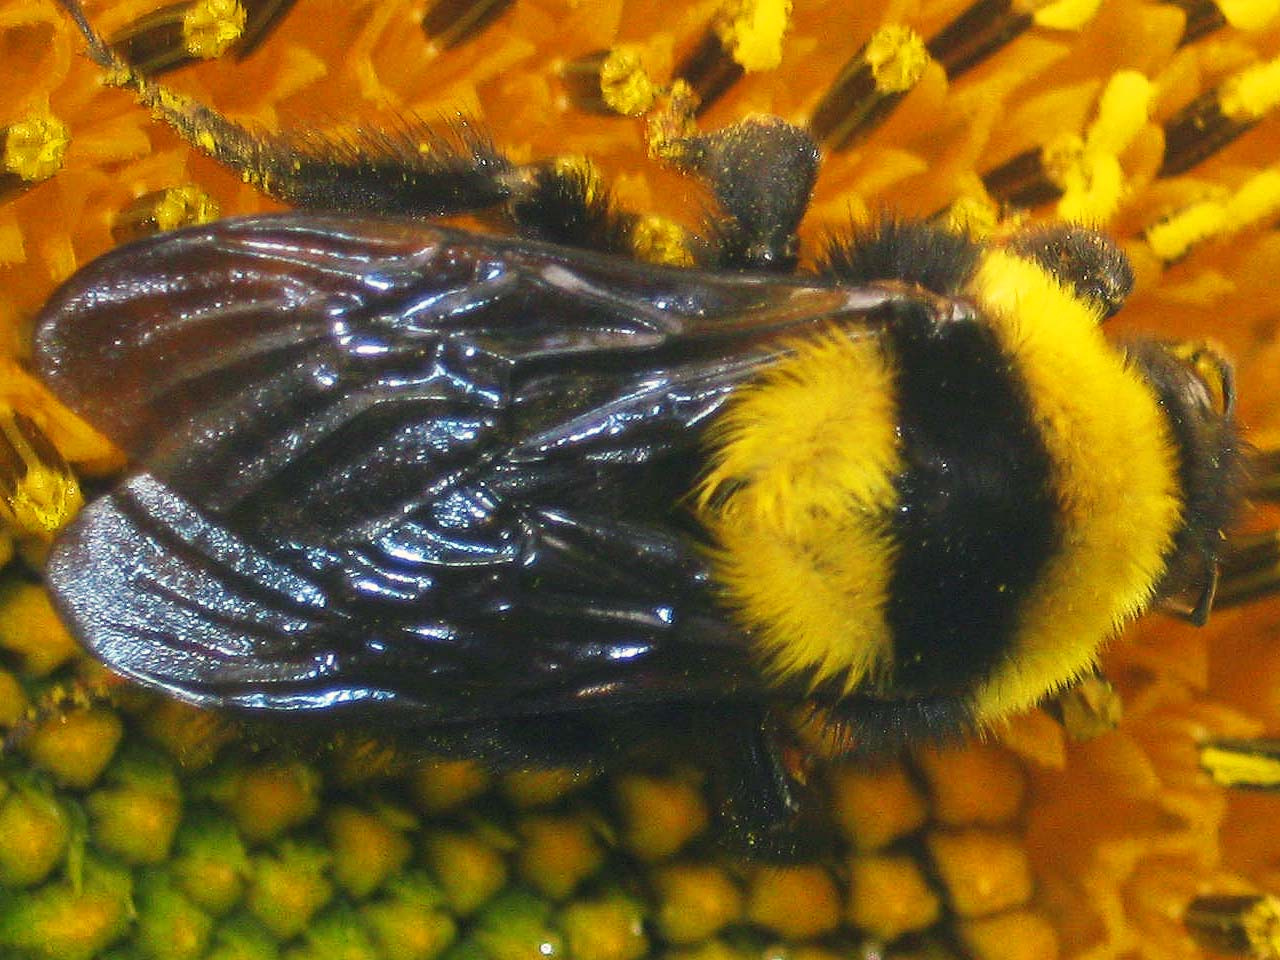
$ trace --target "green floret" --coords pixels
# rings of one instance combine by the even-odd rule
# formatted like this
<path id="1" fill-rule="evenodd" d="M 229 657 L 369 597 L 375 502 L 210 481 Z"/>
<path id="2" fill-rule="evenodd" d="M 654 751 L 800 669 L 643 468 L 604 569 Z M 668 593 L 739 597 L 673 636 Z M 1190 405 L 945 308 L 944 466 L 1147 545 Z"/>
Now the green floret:
<path id="1" fill-rule="evenodd" d="M 17 675 L 8 670 L 0 669 L 0 733 L 10 729 L 17 725 L 27 713 L 30 703 L 27 693 Z"/>
<path id="2" fill-rule="evenodd" d="M 470 760 L 441 760 L 419 764 L 408 776 L 407 781 L 410 792 L 420 809 L 427 814 L 440 813 L 459 806 L 485 792 L 490 786 L 490 775 L 480 763 Z"/>
<path id="3" fill-rule="evenodd" d="M 106 772 L 103 785 L 86 798 L 85 805 L 89 813 L 91 838 L 98 848 L 132 865 L 153 865 L 168 859 L 182 811 L 182 789 L 172 764 L 162 755 L 147 748 L 129 746 Z"/>
<path id="4" fill-rule="evenodd" d="M 92 960 L 126 933 L 133 917 L 131 877 L 128 872 L 92 860 L 84 865 L 79 884 L 66 881 L 47 884 L 35 890 L 0 901 L 0 949 L 7 948 L 30 960 Z"/>
<path id="5" fill-rule="evenodd" d="M 534 769 L 507 772 L 501 777 L 500 786 L 503 795 L 514 807 L 521 808 L 548 806 L 572 792 L 591 782 L 594 776 L 594 771 L 569 768 Z"/>
<path id="6" fill-rule="evenodd" d="M 383 960 L 369 932 L 364 926 L 358 914 L 351 907 L 341 906 L 324 914 L 307 927 L 303 943 L 288 950 L 285 954 L 285 960 Z"/>
<path id="7" fill-rule="evenodd" d="M 333 807 L 325 817 L 325 830 L 333 856 L 333 877 L 352 898 L 362 899 L 374 892 L 392 875 L 404 868 L 413 853 L 411 841 L 385 817 L 344 804 Z"/>
<path id="8" fill-rule="evenodd" d="M 744 908 L 744 896 L 724 864 L 707 862 L 681 863 L 667 865 L 654 871 L 649 877 L 655 893 L 654 920 L 662 936 L 670 943 L 690 945 L 705 941 L 727 926 L 740 921 Z"/>
<path id="9" fill-rule="evenodd" d="M 492 900 L 477 918 L 471 936 L 490 960 L 545 960 L 564 955 L 562 939 L 551 923 L 551 907 L 545 900 L 527 891 L 511 890 Z"/>
<path id="10" fill-rule="evenodd" d="M 42 723 L 20 743 L 36 768 L 48 772 L 60 786 L 80 790 L 92 786 L 109 764 L 124 733 L 122 721 L 114 712 L 101 706 L 67 713 Z"/>
<path id="11" fill-rule="evenodd" d="M 517 855 L 520 878 L 543 894 L 554 899 L 563 899 L 571 894 L 580 883 L 601 868 L 605 857 L 592 825 L 585 816 L 537 814 L 522 817 L 516 826 L 522 839 Z"/>
<path id="12" fill-rule="evenodd" d="M 45 677 L 79 654 L 80 648 L 56 613 L 48 593 L 40 585 L 21 578 L 6 578 L 0 585 L 0 648 L 8 659 L 18 661 L 22 673 L 30 677 Z"/>
<path id="13" fill-rule="evenodd" d="M 649 942 L 644 930 L 644 912 L 642 904 L 620 893 L 612 893 L 598 899 L 574 902 L 565 907 L 561 914 L 559 924 L 567 942 L 569 955 L 576 960 L 639 960 L 648 953 Z"/>
<path id="14" fill-rule="evenodd" d="M 332 898 L 335 888 L 327 874 L 330 858 L 328 851 L 314 845 L 291 842 L 280 843 L 277 855 L 263 854 L 252 859 L 252 879 L 247 899 L 248 910 L 279 940 L 286 940 L 302 933 L 314 917 Z"/>
<path id="15" fill-rule="evenodd" d="M 135 939 L 140 953 L 149 960 L 198 960 L 203 957 L 209 944 L 214 924 L 214 918 L 202 909 L 177 886 L 169 875 L 160 871 L 147 871 L 139 881 L 136 901 L 138 917 Z"/>
<path id="16" fill-rule="evenodd" d="M 619 777 L 613 784 L 621 825 L 621 835 L 624 846 L 639 859 L 646 862 L 655 862 L 672 855 L 705 830 L 710 820 L 706 801 L 697 785 L 684 779 L 656 777 L 636 774 Z"/>
<path id="17" fill-rule="evenodd" d="M 506 885 L 508 871 L 506 861 L 502 854 L 491 845 L 468 833 L 452 830 L 438 830 L 428 834 L 423 841 L 423 853 L 427 864 L 442 887 L 451 906 L 457 913 L 465 916 L 474 912 Z"/>
<path id="18" fill-rule="evenodd" d="M 241 901 L 250 872 L 250 862 L 243 840 L 233 823 L 224 817 L 205 812 L 187 818 L 180 827 L 176 840 L 177 852 L 171 864 L 175 881 L 193 901 L 215 916 L 223 915 Z"/>
<path id="19" fill-rule="evenodd" d="M 213 934 L 213 944 L 205 960 L 278 960 L 280 952 L 276 941 L 266 929 L 254 919 L 246 915 L 237 915 L 226 922 L 218 925 Z"/>
<path id="20" fill-rule="evenodd" d="M 161 699 L 151 704 L 138 718 L 138 726 L 144 737 L 161 748 L 186 771 L 201 770 L 213 764 L 221 750 L 237 738 L 237 727 L 223 716 L 213 712 L 197 708 L 179 701 Z"/>
<path id="21" fill-rule="evenodd" d="M 234 818 L 242 835 L 251 843 L 273 840 L 313 818 L 321 807 L 322 776 L 311 766 L 301 762 L 258 761 L 250 764 L 242 762 L 220 766 L 209 778 L 200 780 L 200 790 L 225 808 Z"/>
<path id="22" fill-rule="evenodd" d="M 71 824 L 66 810 L 51 790 L 35 781 L 15 781 L 6 786 L 0 799 L 0 888 L 22 888 L 40 883 L 63 861 L 71 835 Z"/>
<path id="23" fill-rule="evenodd" d="M 453 917 L 443 909 L 444 896 L 432 880 L 420 871 L 408 871 L 395 877 L 388 883 L 385 895 L 360 906 L 360 913 L 384 956 L 401 960 L 432 960 L 454 943 L 457 935 L 457 924 Z"/>

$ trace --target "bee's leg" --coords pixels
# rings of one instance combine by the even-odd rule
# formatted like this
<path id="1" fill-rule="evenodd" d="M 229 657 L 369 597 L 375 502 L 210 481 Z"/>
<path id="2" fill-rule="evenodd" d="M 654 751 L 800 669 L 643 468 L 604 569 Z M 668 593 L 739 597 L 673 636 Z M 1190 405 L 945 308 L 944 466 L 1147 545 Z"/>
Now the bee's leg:
<path id="1" fill-rule="evenodd" d="M 407 122 L 392 131 L 358 130 L 344 136 L 309 133 L 269 134 L 250 130 L 196 101 L 158 84 L 124 61 L 89 23 L 77 0 L 59 0 L 85 36 L 89 56 L 104 70 L 107 84 L 133 91 L 139 100 L 188 141 L 269 195 L 298 207 L 332 211 L 426 216 L 480 209 L 505 202 L 511 192 L 503 183 L 512 165 L 465 123 L 455 124 L 440 132 Z"/>
<path id="2" fill-rule="evenodd" d="M 1125 253 L 1106 235 L 1094 229 L 1071 223 L 1036 224 L 1017 232 L 1006 242 L 1009 248 L 1022 257 L 1035 261 L 1065 286 L 1071 288 L 1077 297 L 1097 307 L 1105 318 L 1117 313 L 1132 291 L 1135 282 L 1132 267 Z"/>
<path id="3" fill-rule="evenodd" d="M 562 159 L 524 165 L 514 164 L 463 118 L 435 127 L 414 118 L 403 118 L 390 129 L 359 128 L 343 133 L 293 132 L 274 134 L 250 130 L 204 105 L 154 82 L 122 59 L 91 26 L 76 0 L 60 0 L 85 36 L 90 57 L 105 71 L 107 83 L 129 90 L 182 137 L 272 197 L 299 208 L 320 211 L 422 218 L 499 209 L 505 212 L 524 236 L 675 264 L 689 260 L 682 237 L 664 233 L 651 222 L 617 210 L 602 179 L 590 164 L 580 159 Z"/>
<path id="4" fill-rule="evenodd" d="M 1203 626 L 1212 611 L 1227 609 L 1280 593 L 1280 527 L 1250 532 L 1228 531 L 1215 546 L 1214 555 L 1205 557 L 1206 576 L 1204 587 L 1194 594 L 1170 596 L 1160 603 L 1162 612 Z M 1249 450 L 1243 480 L 1245 498 L 1253 504 L 1280 503 L 1280 448 Z M 1234 403 L 1234 389 L 1228 368 L 1215 379 L 1214 372 L 1222 362 L 1212 351 L 1199 349 L 1192 343 L 1186 353 L 1199 370 L 1209 363 L 1204 381 L 1220 394 L 1219 405 L 1229 410 Z"/>
<path id="5" fill-rule="evenodd" d="M 502 179 L 507 192 L 506 209 L 511 219 L 522 234 L 537 239 L 673 265 L 688 265 L 692 262 L 685 237 L 674 228 L 664 229 L 655 218 L 644 218 L 619 210 L 602 176 L 590 161 L 580 157 L 563 157 L 507 169 Z"/>
<path id="6" fill-rule="evenodd" d="M 808 789 L 786 765 L 778 722 L 765 710 L 744 707 L 709 711 L 699 735 L 706 737 L 709 790 L 718 810 L 723 843 L 753 857 L 782 861 L 793 861 L 821 855 L 828 834 L 819 815 L 820 805 L 811 800 Z"/>
<path id="7" fill-rule="evenodd" d="M 921 287 L 943 297 L 953 298 L 962 296 L 982 256 L 983 248 L 977 240 L 936 220 L 914 220 L 885 216 L 861 223 L 852 223 L 847 231 L 830 235 L 816 265 L 817 272 L 841 283 L 854 286 L 883 281 L 896 281 Z"/>
<path id="8" fill-rule="evenodd" d="M 1234 607 L 1268 596 L 1280 593 L 1280 529 L 1271 529 L 1256 533 L 1228 536 L 1221 558 L 1215 593 L 1212 599 L 1213 610 L 1219 610 Z M 1166 606 L 1166 611 L 1194 622 L 1192 615 L 1178 608 L 1170 609 Z"/>
<path id="9" fill-rule="evenodd" d="M 724 216 L 711 222 L 709 265 L 722 268 L 785 272 L 794 271 L 799 252 L 797 229 L 810 200 L 820 160 L 818 147 L 806 131 L 773 116 L 753 116 L 710 133 L 678 137 L 651 146 L 659 155 L 706 180 Z"/>
<path id="10" fill-rule="evenodd" d="M 816 173 L 817 149 L 806 133 L 775 118 L 753 118 L 711 134 L 682 138 L 667 156 L 707 180 L 726 217 L 713 224 L 711 239 L 702 244 L 663 220 L 618 211 L 600 174 L 585 159 L 563 158 L 523 165 L 515 164 L 463 118 L 438 127 L 407 117 L 390 129 L 357 128 L 343 133 L 253 131 L 202 104 L 160 85 L 121 58 L 90 24 L 77 0 L 59 0 L 84 35 L 90 57 L 104 70 L 107 83 L 128 90 L 186 140 L 268 195 L 295 207 L 316 211 L 423 218 L 502 209 L 524 236 L 671 265 L 692 265 L 696 258 L 714 267 L 792 270 L 798 244 L 795 231 L 806 206 Z"/>

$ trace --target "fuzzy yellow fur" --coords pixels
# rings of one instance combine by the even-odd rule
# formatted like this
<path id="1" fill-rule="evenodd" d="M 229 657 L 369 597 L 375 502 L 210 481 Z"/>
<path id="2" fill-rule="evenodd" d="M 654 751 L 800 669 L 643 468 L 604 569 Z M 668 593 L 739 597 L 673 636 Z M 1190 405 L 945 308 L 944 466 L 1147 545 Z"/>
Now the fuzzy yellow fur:
<path id="1" fill-rule="evenodd" d="M 756 382 L 739 390 L 712 433 L 713 465 L 695 495 L 700 516 L 717 538 L 716 572 L 727 598 L 744 624 L 752 628 L 767 666 L 782 676 L 805 670 L 817 681 L 837 681 L 848 690 L 864 679 L 884 676 L 893 650 L 884 612 L 893 558 L 885 518 L 897 498 L 892 482 L 899 471 L 892 369 L 874 339 L 835 330 L 823 336 L 792 345 L 792 352 Z"/>
<path id="2" fill-rule="evenodd" d="M 974 280 L 972 292 L 1027 385 L 1033 410 L 1053 465 L 1053 484 L 1062 516 L 1063 540 L 1039 582 L 1023 604 L 1015 645 L 1000 667 L 972 696 L 980 720 L 989 721 L 1028 707 L 1091 667 L 1100 644 L 1149 605 L 1181 516 L 1177 449 L 1151 389 L 1104 338 L 1096 314 L 1035 265 L 1002 252 L 988 253 Z"/>
<path id="3" fill-rule="evenodd" d="M 891 694 L 894 639 L 885 617 L 895 548 L 889 529 L 900 471 L 893 364 L 874 337 L 831 331 L 822 337 L 791 345 L 789 356 L 736 394 L 712 434 L 712 467 L 696 492 L 696 509 L 717 540 L 715 569 L 727 601 L 753 636 L 767 666 L 779 677 L 806 675 L 815 683 L 836 682 L 849 692 L 862 683 Z M 1062 541 L 1025 599 L 1008 653 L 969 697 L 976 718 L 989 723 L 1031 706 L 1091 668 L 1100 644 L 1150 603 L 1181 515 L 1177 452 L 1152 390 L 1101 333 L 1098 314 L 1036 265 L 1004 252 L 987 253 L 967 293 L 976 301 L 1031 398 L 1032 414 L 1048 453 Z"/>

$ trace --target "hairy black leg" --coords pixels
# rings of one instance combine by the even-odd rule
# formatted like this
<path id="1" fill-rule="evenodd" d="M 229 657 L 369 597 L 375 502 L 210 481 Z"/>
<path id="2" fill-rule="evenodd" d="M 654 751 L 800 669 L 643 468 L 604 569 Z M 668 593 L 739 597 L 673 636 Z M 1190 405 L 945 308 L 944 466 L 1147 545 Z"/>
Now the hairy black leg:
<path id="1" fill-rule="evenodd" d="M 108 84 L 130 90 L 183 138 L 271 196 L 301 209 L 381 215 L 428 217 L 503 208 L 520 232 L 540 239 L 615 253 L 645 252 L 638 217 L 618 212 L 600 175 L 584 160 L 556 160 L 517 166 L 463 118 L 435 126 L 415 118 L 404 118 L 389 129 L 356 128 L 339 134 L 310 131 L 272 133 L 250 130 L 200 103 L 154 82 L 124 61 L 89 23 L 77 0 L 60 0 L 85 36 L 90 57 L 105 70 Z"/>
<path id="2" fill-rule="evenodd" d="M 663 155 L 708 183 L 723 216 L 713 221 L 707 241 L 689 240 L 665 223 L 618 210 L 601 176 L 588 162 L 570 157 L 517 166 L 463 118 L 435 126 L 416 118 L 403 118 L 389 129 L 360 127 L 337 133 L 306 131 L 273 133 L 251 130 L 202 104 L 160 85 L 126 62 L 92 27 L 77 0 L 59 0 L 84 34 L 91 58 L 105 71 L 107 83 L 130 91 L 182 137 L 270 196 L 301 209 L 424 218 L 502 208 L 521 234 L 539 239 L 671 264 L 691 263 L 690 246 L 702 246 L 705 266 L 783 272 L 793 271 L 798 255 L 797 227 L 808 204 L 820 159 L 816 145 L 804 130 L 773 117 L 753 117 L 711 133 L 672 138 Z"/>
<path id="3" fill-rule="evenodd" d="M 516 184 L 507 207 L 512 218 L 522 234 L 544 240 L 607 252 L 625 254 L 640 253 L 637 239 L 638 217 L 618 210 L 602 177 L 590 162 L 580 158 L 560 158 L 519 168 L 510 179 Z"/>
<path id="4" fill-rule="evenodd" d="M 1008 245 L 1015 253 L 1038 263 L 1064 285 L 1073 289 L 1077 296 L 1094 305 L 1108 318 L 1117 313 L 1132 291 L 1134 284 L 1133 270 L 1124 252 L 1108 237 L 1096 230 L 1068 222 L 1028 227 L 1011 237 Z"/>
<path id="5" fill-rule="evenodd" d="M 428 216 L 477 210 L 502 203 L 511 196 L 512 164 L 463 120 L 437 131 L 418 121 L 403 121 L 396 130 L 357 130 L 339 135 L 305 132 L 271 134 L 250 130 L 196 101 L 154 82 L 121 59 L 87 20 L 77 0 L 60 0 L 86 38 L 89 55 L 105 72 L 108 84 L 130 90 L 183 138 L 271 196 L 301 208 L 376 214 Z"/>
<path id="6" fill-rule="evenodd" d="M 700 733 L 708 747 L 705 758 L 714 808 L 718 811 L 722 842 L 750 856 L 780 861 L 792 861 L 820 856 L 823 852 L 823 838 L 831 835 L 819 813 L 821 806 L 808 796 L 809 791 L 788 767 L 783 756 L 783 733 L 776 718 L 757 706 L 742 706 L 708 710 L 702 717 Z"/>

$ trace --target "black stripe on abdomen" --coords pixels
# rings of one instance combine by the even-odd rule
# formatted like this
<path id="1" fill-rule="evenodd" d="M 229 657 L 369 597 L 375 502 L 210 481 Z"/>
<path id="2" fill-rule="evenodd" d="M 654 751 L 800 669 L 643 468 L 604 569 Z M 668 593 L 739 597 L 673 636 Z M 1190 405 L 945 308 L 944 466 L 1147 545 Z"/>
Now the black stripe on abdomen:
<path id="1" fill-rule="evenodd" d="M 903 469 L 896 482 L 900 501 L 889 525 L 896 546 L 886 616 L 894 641 L 894 696 L 959 693 L 986 676 L 1016 642 L 1020 606 L 1057 549 L 1059 527 L 1051 461 L 1035 424 L 1024 385 L 988 327 L 976 320 L 935 321 L 921 313 L 903 313 L 887 332 L 889 348 L 896 354 L 898 413 Z"/>

